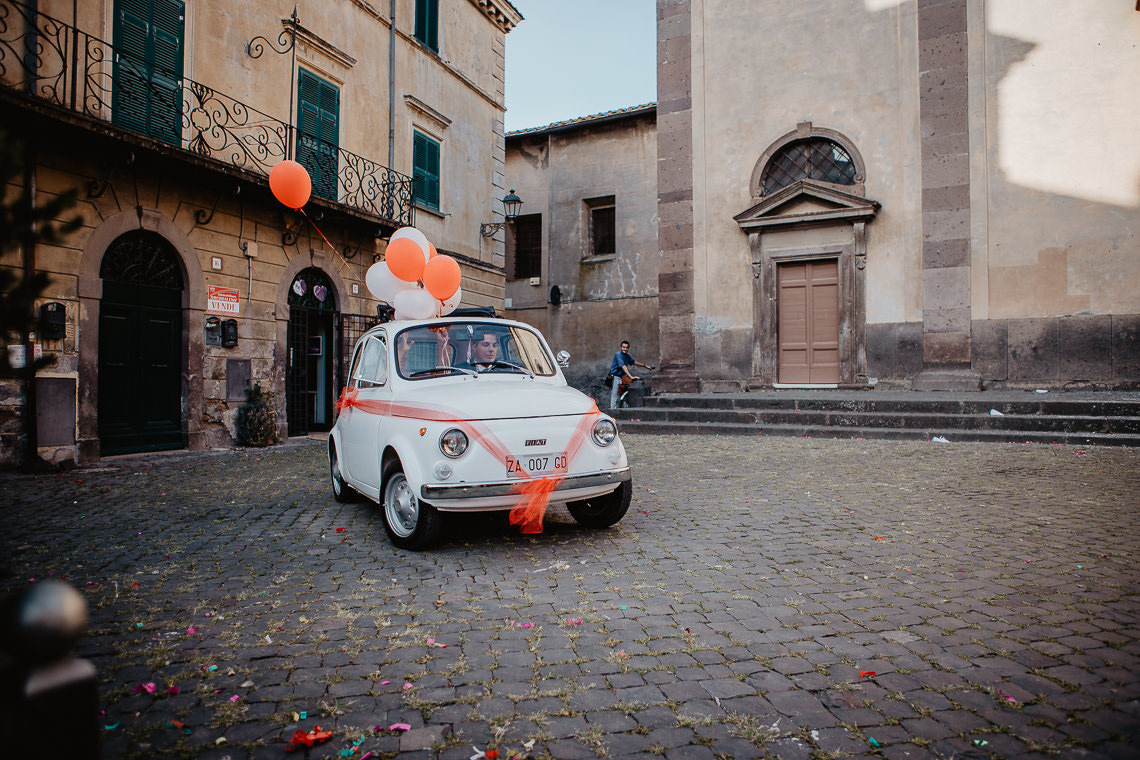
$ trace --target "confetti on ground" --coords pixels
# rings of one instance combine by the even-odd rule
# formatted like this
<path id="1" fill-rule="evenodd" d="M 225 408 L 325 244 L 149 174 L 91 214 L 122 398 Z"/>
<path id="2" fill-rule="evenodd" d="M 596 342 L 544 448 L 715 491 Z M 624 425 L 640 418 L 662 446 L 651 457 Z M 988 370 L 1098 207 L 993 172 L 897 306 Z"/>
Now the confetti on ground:
<path id="1" fill-rule="evenodd" d="M 859 672 L 859 678 L 875 677 L 877 674 L 877 672 L 872 670 L 863 670 Z"/>
<path id="2" fill-rule="evenodd" d="M 286 751 L 292 751 L 303 745 L 310 748 L 315 744 L 323 742 L 332 736 L 332 731 L 322 731 L 318 724 L 312 731 L 308 732 L 301 730 L 296 731 L 291 740 L 286 744 Z"/>

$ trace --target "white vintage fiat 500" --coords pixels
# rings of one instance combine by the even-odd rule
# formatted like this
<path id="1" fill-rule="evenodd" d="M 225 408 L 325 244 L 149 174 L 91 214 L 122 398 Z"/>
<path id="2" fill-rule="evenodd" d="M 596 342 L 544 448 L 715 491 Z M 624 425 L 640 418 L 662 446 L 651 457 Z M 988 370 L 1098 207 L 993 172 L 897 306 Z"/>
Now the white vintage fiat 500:
<path id="1" fill-rule="evenodd" d="M 333 495 L 339 502 L 351 499 L 357 492 L 380 504 L 389 538 L 398 547 L 421 551 L 439 538 L 444 512 L 511 510 L 511 520 L 525 532 L 540 532 L 546 506 L 564 504 L 578 523 L 593 528 L 607 528 L 621 519 L 629 507 L 632 489 L 628 460 L 613 419 L 599 411 L 594 400 L 567 385 L 559 365 L 542 335 L 527 324 L 491 317 L 386 322 L 371 329 L 355 345 L 348 385 L 337 404 L 339 415 L 329 438 L 328 453 Z"/>

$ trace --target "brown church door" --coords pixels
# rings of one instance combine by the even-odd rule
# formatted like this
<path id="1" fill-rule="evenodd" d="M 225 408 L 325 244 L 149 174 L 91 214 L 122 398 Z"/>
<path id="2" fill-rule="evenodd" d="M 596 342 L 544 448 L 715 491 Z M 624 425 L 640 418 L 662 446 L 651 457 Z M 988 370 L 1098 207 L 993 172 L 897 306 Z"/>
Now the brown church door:
<path id="1" fill-rule="evenodd" d="M 783 263 L 777 269 L 778 336 L 779 356 L 778 382 L 789 384 L 835 384 L 839 382 L 839 347 L 838 261 L 834 259 Z"/>

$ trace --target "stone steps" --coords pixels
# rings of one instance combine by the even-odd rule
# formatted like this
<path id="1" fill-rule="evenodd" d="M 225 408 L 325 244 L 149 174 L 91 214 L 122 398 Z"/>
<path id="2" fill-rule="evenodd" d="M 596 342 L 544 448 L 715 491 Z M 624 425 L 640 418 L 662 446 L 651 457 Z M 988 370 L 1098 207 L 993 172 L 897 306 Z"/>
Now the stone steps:
<path id="1" fill-rule="evenodd" d="M 980 394 L 894 394 L 880 396 L 872 392 L 818 394 L 785 392 L 778 394 L 679 394 L 646 397 L 641 406 L 613 412 L 623 432 L 790 436 L 924 440 L 940 437 L 952 441 L 991 441 L 1049 443 L 1084 445 L 1140 446 L 1140 394 L 1113 394 L 1124 398 L 1087 394 L 1076 399 L 1060 395 L 1044 399 L 1030 394 L 991 396 Z"/>

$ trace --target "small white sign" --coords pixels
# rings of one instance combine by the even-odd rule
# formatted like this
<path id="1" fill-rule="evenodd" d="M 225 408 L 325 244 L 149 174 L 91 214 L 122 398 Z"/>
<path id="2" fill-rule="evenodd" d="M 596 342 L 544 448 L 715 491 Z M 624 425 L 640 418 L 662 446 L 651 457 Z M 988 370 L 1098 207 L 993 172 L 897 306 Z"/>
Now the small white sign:
<path id="1" fill-rule="evenodd" d="M 240 315 L 240 300 L 238 290 L 212 285 L 208 287 L 207 313 L 236 316 Z"/>
<path id="2" fill-rule="evenodd" d="M 8 352 L 9 366 L 15 369 L 24 368 L 26 365 L 26 352 L 24 344 L 11 344 L 7 346 Z M 39 361 L 42 357 L 42 345 L 37 342 L 34 346 L 34 359 Z"/>

